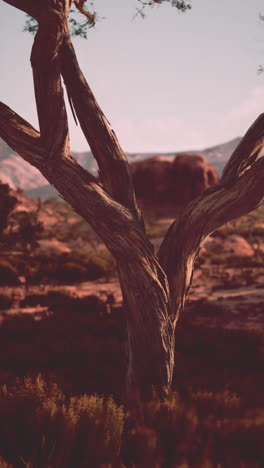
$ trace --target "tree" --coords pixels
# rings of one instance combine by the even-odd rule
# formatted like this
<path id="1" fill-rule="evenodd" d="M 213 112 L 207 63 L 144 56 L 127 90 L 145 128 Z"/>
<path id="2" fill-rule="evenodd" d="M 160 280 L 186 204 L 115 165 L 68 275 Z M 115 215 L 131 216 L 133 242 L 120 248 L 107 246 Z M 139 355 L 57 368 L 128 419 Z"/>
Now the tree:
<path id="1" fill-rule="evenodd" d="M 10 192 L 10 188 L 8 184 L 5 184 L 0 181 L 0 239 L 2 238 L 5 230 L 7 228 L 8 222 L 9 217 L 15 207 L 17 203 L 17 199 Z"/>
<path id="2" fill-rule="evenodd" d="M 26 211 L 16 211 L 11 217 L 12 229 L 11 236 L 11 241 L 19 245 L 23 251 L 25 255 L 27 255 L 39 246 L 38 240 L 39 240 L 44 229 L 43 223 L 38 220 L 38 211 L 34 211 L 30 212 Z"/>
<path id="3" fill-rule="evenodd" d="M 194 262 L 202 243 L 210 233 L 232 218 L 243 215 L 256 208 L 263 199 L 264 158 L 257 159 L 264 142 L 264 114 L 254 122 L 232 155 L 224 170 L 220 183 L 189 203 L 181 217 L 170 225 L 157 256 L 145 232 L 144 221 L 136 201 L 128 163 L 114 132 L 99 106 L 79 67 L 69 32 L 68 15 L 72 2 L 83 9 L 84 0 L 3 0 L 35 18 L 39 25 L 32 50 L 31 59 L 40 132 L 4 104 L 0 105 L 1 120 L 0 136 L 29 163 L 38 168 L 50 183 L 55 186 L 61 195 L 91 226 L 102 239 L 116 260 L 124 303 L 127 322 L 128 344 L 127 395 L 129 404 L 133 405 L 152 396 L 153 387 L 162 399 L 169 393 L 173 376 L 175 328 L 191 283 Z M 67 118 L 64 101 L 61 77 L 64 81 L 79 123 L 99 166 L 100 182 L 80 166 L 70 154 Z M 162 0 L 146 3 L 163 3 Z M 171 2 L 176 5 L 186 2 Z"/>

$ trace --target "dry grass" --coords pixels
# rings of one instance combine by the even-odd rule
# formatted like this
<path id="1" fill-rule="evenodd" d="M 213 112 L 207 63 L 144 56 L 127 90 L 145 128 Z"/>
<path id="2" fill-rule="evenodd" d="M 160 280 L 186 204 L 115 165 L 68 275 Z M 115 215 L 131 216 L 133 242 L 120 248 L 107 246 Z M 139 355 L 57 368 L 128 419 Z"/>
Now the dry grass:
<path id="1" fill-rule="evenodd" d="M 215 393 L 211 392 L 192 392 L 185 401 L 175 392 L 164 403 L 155 398 L 144 405 L 144 422 L 139 424 L 119 405 L 113 399 L 95 395 L 86 395 L 66 397 L 55 383 L 48 382 L 39 374 L 35 379 L 27 378 L 10 387 L 3 386 L 0 391 L 0 450 L 3 466 L 18 467 L 23 462 L 25 467 L 66 468 L 75 467 L 112 468 L 127 467 L 147 468 L 220 467 L 224 468 L 243 467 L 249 468 L 256 467 L 260 468 L 264 453 L 262 441 L 264 430 L 264 409 L 248 410 L 238 396 L 227 391 Z"/>

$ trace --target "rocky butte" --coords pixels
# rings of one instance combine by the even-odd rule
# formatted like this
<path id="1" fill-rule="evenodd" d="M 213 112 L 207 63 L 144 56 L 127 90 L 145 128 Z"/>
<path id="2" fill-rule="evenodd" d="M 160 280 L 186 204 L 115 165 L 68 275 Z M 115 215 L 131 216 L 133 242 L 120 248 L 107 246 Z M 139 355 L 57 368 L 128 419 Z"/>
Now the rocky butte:
<path id="1" fill-rule="evenodd" d="M 208 188 L 216 184 L 219 179 L 218 175 L 214 167 L 209 165 L 204 155 L 195 153 L 185 153 L 176 154 L 174 159 L 170 157 L 162 156 L 156 156 L 142 161 L 134 162 L 131 166 L 135 189 L 137 197 L 142 206 L 146 208 L 163 206 L 167 208 L 167 213 L 177 205 L 184 205 Z"/>

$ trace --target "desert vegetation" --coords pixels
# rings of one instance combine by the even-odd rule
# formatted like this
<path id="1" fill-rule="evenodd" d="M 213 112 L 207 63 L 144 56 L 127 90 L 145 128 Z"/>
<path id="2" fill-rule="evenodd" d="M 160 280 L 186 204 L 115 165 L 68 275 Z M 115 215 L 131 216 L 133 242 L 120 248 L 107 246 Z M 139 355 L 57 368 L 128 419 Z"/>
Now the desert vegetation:
<path id="1" fill-rule="evenodd" d="M 239 241 L 232 253 L 215 253 L 205 246 L 197 261 L 190 298 L 186 306 L 186 313 L 178 323 L 175 352 L 175 370 L 172 395 L 162 403 L 157 396 L 144 405 L 144 424 L 136 421 L 125 404 L 126 342 L 126 327 L 125 314 L 114 290 L 113 298 L 107 289 L 109 283 L 118 286 L 114 262 L 98 238 L 94 250 L 94 233 L 79 227 L 83 222 L 66 204 L 52 200 L 43 203 L 38 213 L 38 220 L 46 221 L 38 241 L 39 245 L 28 253 L 26 264 L 31 274 L 24 278 L 25 262 L 22 246 L 15 237 L 9 244 L 9 251 L 3 246 L 0 252 L 0 265 L 8 265 L 14 276 L 1 273 L 0 302 L 1 323 L 0 332 L 0 440 L 1 466 L 18 467 L 76 467 L 184 467 L 260 467 L 264 456 L 262 444 L 264 431 L 263 394 L 261 382 L 263 371 L 263 297 L 248 305 L 239 292 L 251 286 L 262 294 L 263 264 L 261 260 L 264 215 L 262 207 L 251 214 L 224 226 L 215 233 L 213 239 L 221 239 L 222 250 L 229 237 L 235 235 L 247 240 L 252 255 L 241 254 Z M 154 246 L 169 223 L 166 219 L 158 220 L 149 212 L 147 227 Z M 79 251 L 61 252 L 56 242 L 59 227 L 61 234 L 60 249 L 73 241 L 83 243 L 85 252 Z M 91 259 L 104 259 L 100 275 L 90 276 Z M 84 288 L 86 284 L 103 286 L 103 294 L 87 294 Z M 55 244 L 53 252 L 43 251 L 42 240 Z M 230 290 L 237 291 L 237 301 L 227 298 Z M 248 325 L 250 314 L 258 318 L 251 329 Z M 16 208 L 24 211 L 27 202 L 17 201 Z M 58 223 L 64 213 L 66 231 L 63 236 L 63 222 Z M 8 219 L 3 235 L 10 231 Z M 75 264 L 82 272 L 76 275 Z M 15 218 L 10 211 L 10 222 Z M 74 266 L 67 271 L 66 264 Z M 61 278 L 57 271 L 65 273 Z"/>

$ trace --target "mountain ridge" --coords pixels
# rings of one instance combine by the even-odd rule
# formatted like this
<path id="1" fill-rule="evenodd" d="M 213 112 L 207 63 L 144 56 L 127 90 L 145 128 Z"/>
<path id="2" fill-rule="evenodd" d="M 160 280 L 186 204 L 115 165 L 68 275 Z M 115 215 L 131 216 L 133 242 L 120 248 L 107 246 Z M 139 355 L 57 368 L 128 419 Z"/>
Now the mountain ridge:
<path id="1" fill-rule="evenodd" d="M 27 196 L 34 198 L 45 198 L 58 196 L 56 189 L 47 183 L 46 179 L 42 176 L 38 170 L 26 162 L 0 138 L 0 178 L 3 182 L 7 183 L 13 188 L 21 188 Z M 207 159 L 209 164 L 213 165 L 220 175 L 222 170 L 230 156 L 241 139 L 239 136 L 227 142 L 200 150 L 193 150 L 187 152 L 196 153 L 202 153 Z M 72 154 L 83 167 L 95 175 L 97 175 L 98 166 L 91 152 L 74 152 L 73 150 Z M 150 158 L 158 155 L 163 156 L 169 159 L 173 158 L 178 154 L 182 153 L 182 151 L 176 151 L 174 152 L 152 152 L 142 153 L 138 152 L 130 153 L 126 153 L 129 163 Z"/>

